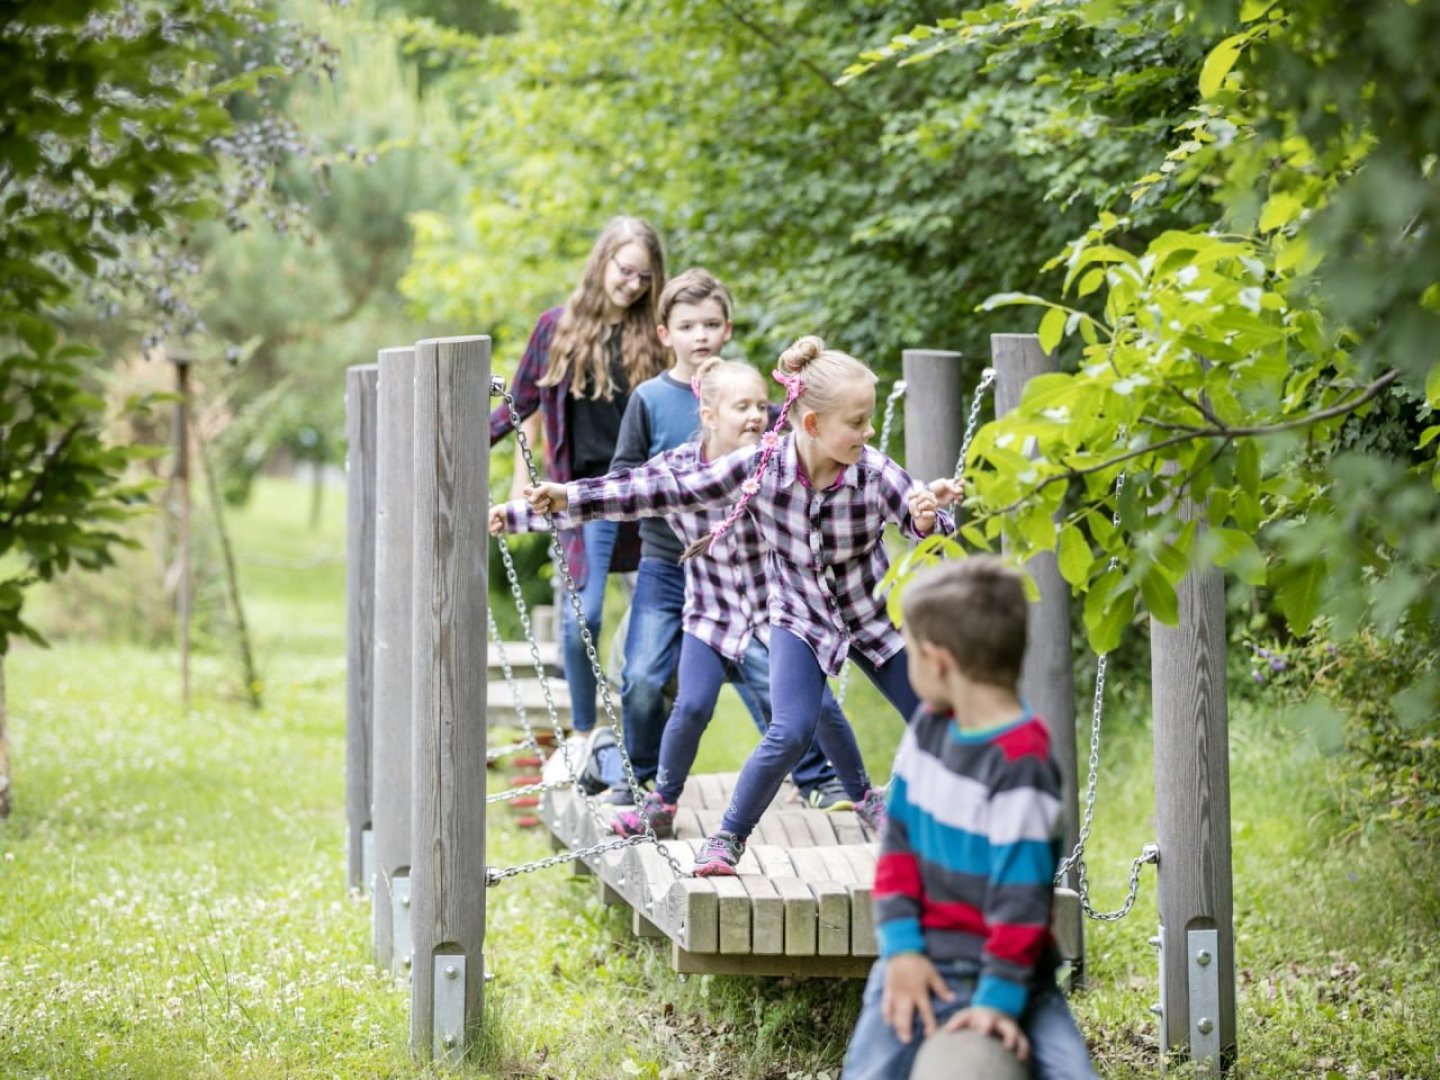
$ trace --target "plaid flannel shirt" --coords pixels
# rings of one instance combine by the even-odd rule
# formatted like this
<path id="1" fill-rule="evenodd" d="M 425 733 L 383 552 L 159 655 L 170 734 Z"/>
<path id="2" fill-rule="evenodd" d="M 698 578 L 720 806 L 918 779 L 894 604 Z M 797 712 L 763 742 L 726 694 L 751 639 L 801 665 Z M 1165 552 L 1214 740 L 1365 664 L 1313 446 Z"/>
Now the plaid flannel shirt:
<path id="1" fill-rule="evenodd" d="M 755 520 L 747 513 L 713 543 L 707 556 L 682 562 L 686 582 L 682 629 L 729 660 L 740 663 L 753 638 L 768 645 L 769 624 L 764 547 Z M 724 509 L 704 509 L 666 517 L 667 523 L 685 545 L 701 538 L 724 516 Z M 544 515 L 532 511 L 522 499 L 504 504 L 507 532 L 542 531 L 549 527 Z M 685 472 L 704 464 L 699 442 L 689 442 L 657 456 L 651 462 Z M 572 516 L 568 510 L 555 514 L 557 524 L 563 529 L 595 515 Z"/>
<path id="2" fill-rule="evenodd" d="M 858 463 L 847 466 L 828 489 L 815 491 L 800 468 L 792 434 L 782 438 L 747 507 L 765 547 L 770 624 L 790 631 L 810 645 L 823 670 L 836 676 L 851 646 L 878 667 L 901 650 L 904 642 L 875 591 L 890 564 L 882 539 L 884 524 L 893 522 L 917 539 L 906 497 L 915 484 L 897 463 L 868 446 Z M 679 472 L 661 456 L 639 467 L 566 484 L 572 519 L 627 519 L 706 509 L 728 510 L 739 498 L 758 461 L 758 448 L 743 448 L 712 462 Z M 935 526 L 944 533 L 954 532 L 953 518 L 940 511 Z"/>
<path id="3" fill-rule="evenodd" d="M 552 386 L 537 385 L 547 369 L 550 347 L 563 307 L 546 310 L 538 319 L 510 386 L 516 412 L 522 422 L 540 408 L 545 442 L 545 472 L 550 479 L 565 484 L 573 479 L 566 421 L 566 406 L 570 385 L 569 376 Z M 566 528 L 560 534 L 561 548 L 577 588 L 584 587 L 588 576 L 582 533 L 578 528 Z M 609 568 L 615 572 L 632 571 L 638 566 L 640 549 L 638 529 L 631 527 L 620 530 Z M 490 443 L 491 447 L 515 427 L 508 406 L 502 403 L 490 413 Z"/>

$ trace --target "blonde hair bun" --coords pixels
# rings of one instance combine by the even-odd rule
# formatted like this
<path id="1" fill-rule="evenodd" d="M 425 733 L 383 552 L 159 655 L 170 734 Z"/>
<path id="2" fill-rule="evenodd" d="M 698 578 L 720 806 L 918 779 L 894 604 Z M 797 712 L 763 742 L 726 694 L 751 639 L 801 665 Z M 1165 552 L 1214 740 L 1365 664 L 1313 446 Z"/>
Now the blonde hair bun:
<path id="1" fill-rule="evenodd" d="M 821 356 L 825 349 L 825 342 L 817 335 L 807 335 L 798 339 L 780 354 L 777 365 L 781 372 L 787 375 L 796 375 L 811 362 Z"/>
<path id="2" fill-rule="evenodd" d="M 725 358 L 717 355 L 712 355 L 704 360 L 696 369 L 694 377 L 696 381 L 703 382 L 706 377 L 726 362 Z"/>

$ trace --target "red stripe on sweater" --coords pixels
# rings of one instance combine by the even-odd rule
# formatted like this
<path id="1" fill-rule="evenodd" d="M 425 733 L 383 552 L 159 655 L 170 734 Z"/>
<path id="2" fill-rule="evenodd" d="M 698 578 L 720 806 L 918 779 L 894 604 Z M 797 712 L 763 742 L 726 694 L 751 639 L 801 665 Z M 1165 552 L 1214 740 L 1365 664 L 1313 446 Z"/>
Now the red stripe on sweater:
<path id="1" fill-rule="evenodd" d="M 917 899 L 922 897 L 922 883 L 918 858 L 913 853 L 889 852 L 882 854 L 877 861 L 873 895 L 878 899 L 884 896 L 898 894 Z"/>

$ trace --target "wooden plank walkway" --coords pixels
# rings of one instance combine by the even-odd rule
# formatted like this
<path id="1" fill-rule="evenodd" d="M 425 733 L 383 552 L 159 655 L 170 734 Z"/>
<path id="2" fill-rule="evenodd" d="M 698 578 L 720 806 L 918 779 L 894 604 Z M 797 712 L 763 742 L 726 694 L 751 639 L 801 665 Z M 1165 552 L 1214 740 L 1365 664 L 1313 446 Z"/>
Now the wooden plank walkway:
<path id="1" fill-rule="evenodd" d="M 737 773 L 693 776 L 680 800 L 675 839 L 613 847 L 583 858 L 586 868 L 597 876 L 602 897 L 632 908 L 632 928 L 638 936 L 669 938 L 675 971 L 724 974 L 864 977 L 877 952 L 870 895 L 878 844 L 865 824 L 851 811 L 826 813 L 787 801 L 793 788 L 787 783 L 753 833 L 735 878 L 695 878 L 689 876 L 701 839 L 720 825 Z M 546 790 L 539 815 L 558 846 L 578 851 L 608 841 L 614 807 L 582 799 L 570 786 Z M 554 784 L 569 779 L 563 749 L 557 749 L 545 766 L 543 779 Z M 574 769 L 584 764 L 584 740 L 576 736 L 566 742 Z M 678 877 L 659 849 L 661 845 L 677 861 L 683 875 Z"/>

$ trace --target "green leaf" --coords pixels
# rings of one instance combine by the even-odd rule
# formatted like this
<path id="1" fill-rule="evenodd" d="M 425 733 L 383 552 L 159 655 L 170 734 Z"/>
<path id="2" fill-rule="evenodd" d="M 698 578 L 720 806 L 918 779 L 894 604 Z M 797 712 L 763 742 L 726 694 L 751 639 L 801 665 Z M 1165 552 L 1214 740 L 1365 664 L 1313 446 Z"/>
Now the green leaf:
<path id="1" fill-rule="evenodd" d="M 1243 582 L 1252 585 L 1262 585 L 1266 579 L 1264 559 L 1251 536 L 1244 532 L 1231 528 L 1212 528 L 1209 534 L 1220 546 L 1215 560 L 1219 566 L 1233 569 Z"/>
<path id="2" fill-rule="evenodd" d="M 1072 587 L 1081 588 L 1088 582 L 1089 567 L 1093 561 L 1092 552 L 1081 531 L 1075 525 L 1067 525 L 1061 530 L 1058 546 L 1058 567 L 1062 576 Z"/>
<path id="3" fill-rule="evenodd" d="M 1178 598 L 1174 587 L 1166 575 L 1154 566 L 1147 568 L 1141 576 L 1140 587 L 1147 609 L 1158 621 L 1171 626 L 1179 623 Z"/>
<path id="4" fill-rule="evenodd" d="M 1244 46 L 1250 40 L 1250 34 L 1242 33 L 1226 38 L 1213 48 L 1203 63 L 1199 81 L 1199 89 L 1203 98 L 1208 99 L 1218 93 L 1225 77 L 1234 66 Z"/>
<path id="5" fill-rule="evenodd" d="M 1314 558 L 1298 563 L 1280 563 L 1269 577 L 1275 594 L 1275 603 L 1285 617 L 1288 625 L 1294 634 L 1303 634 L 1308 632 L 1319 609 L 1321 589 L 1326 573 L 1326 564 L 1323 558 Z"/>
<path id="6" fill-rule="evenodd" d="M 1047 354 L 1053 354 L 1063 337 L 1068 314 L 1063 308 L 1051 308 L 1042 319 L 1038 331 L 1039 343 L 1043 351 Z"/>

